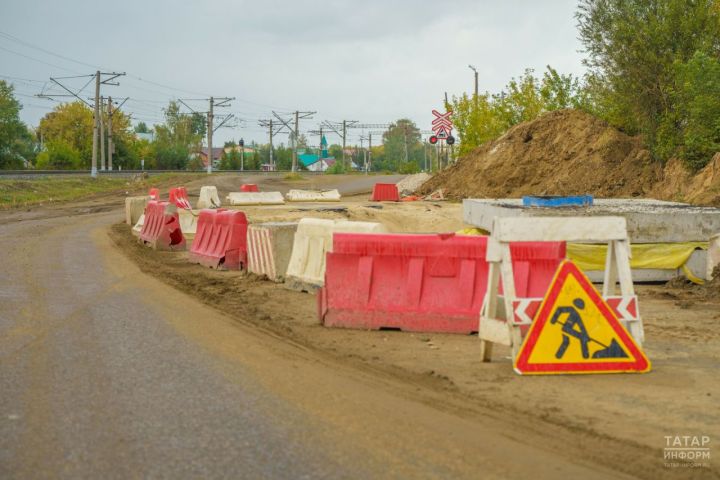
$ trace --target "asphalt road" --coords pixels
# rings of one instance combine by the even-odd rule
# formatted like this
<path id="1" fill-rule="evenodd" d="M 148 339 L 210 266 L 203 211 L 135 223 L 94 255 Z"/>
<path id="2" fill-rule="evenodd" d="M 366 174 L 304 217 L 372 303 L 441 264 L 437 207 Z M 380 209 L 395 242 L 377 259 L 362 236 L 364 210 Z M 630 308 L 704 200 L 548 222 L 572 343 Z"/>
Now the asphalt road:
<path id="1" fill-rule="evenodd" d="M 566 456 L 535 429 L 525 429 L 511 418 L 463 412 L 411 384 L 331 362 L 328 357 L 226 318 L 213 309 L 140 272 L 112 244 L 106 227 L 122 218 L 119 211 L 0 223 L 0 478 L 531 478 L 620 478 L 617 474 Z"/>

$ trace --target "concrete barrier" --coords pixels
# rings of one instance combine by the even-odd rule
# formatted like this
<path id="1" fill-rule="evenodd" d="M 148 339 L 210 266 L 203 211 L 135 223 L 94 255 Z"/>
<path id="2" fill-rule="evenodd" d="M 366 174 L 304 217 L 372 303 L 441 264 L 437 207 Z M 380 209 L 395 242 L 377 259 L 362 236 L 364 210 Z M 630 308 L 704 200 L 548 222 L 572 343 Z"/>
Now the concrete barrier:
<path id="1" fill-rule="evenodd" d="M 140 217 L 143 214 L 149 198 L 148 196 L 136 196 L 134 197 L 127 197 L 125 200 L 125 223 L 134 226 Z"/>
<path id="2" fill-rule="evenodd" d="M 279 192 L 230 192 L 226 198 L 227 202 L 231 205 L 235 206 L 250 205 L 280 205 L 285 203 L 282 194 Z"/>
<path id="3" fill-rule="evenodd" d="M 139 237 L 141 231 L 144 224 L 145 216 L 144 212 L 138 219 L 137 221 L 132 228 L 132 234 L 137 237 Z"/>
<path id="4" fill-rule="evenodd" d="M 180 227 L 184 237 L 190 242 L 195 236 L 197 229 L 198 220 L 199 216 L 199 211 L 195 211 L 186 209 L 178 209 L 178 212 Z"/>
<path id="5" fill-rule="evenodd" d="M 290 259 L 296 230 L 298 226 L 298 222 L 272 222 L 268 223 L 254 224 L 248 226 L 247 248 L 248 252 L 248 270 L 258 275 L 265 275 L 270 281 L 282 282 Z"/>
<path id="6" fill-rule="evenodd" d="M 713 271 L 720 263 L 720 234 L 716 234 L 710 238 L 707 255 L 707 276 L 706 274 L 707 281 L 713 279 Z"/>
<path id="7" fill-rule="evenodd" d="M 337 189 L 323 191 L 309 190 L 300 190 L 292 189 L 285 196 L 288 201 L 293 202 L 337 202 L 341 200 L 341 195 Z"/>
<path id="8" fill-rule="evenodd" d="M 355 222 L 344 220 L 339 221 L 327 219 L 303 218 L 299 223 L 294 239 L 292 251 L 285 277 L 285 284 L 288 288 L 301 291 L 314 292 L 324 284 L 326 253 L 332 250 L 332 239 L 333 233 L 385 233 L 386 229 L 382 224 L 374 222 Z"/>
<path id="9" fill-rule="evenodd" d="M 218 208 L 221 206 L 221 202 L 218 196 L 217 188 L 214 186 L 205 186 L 201 187 L 199 199 L 197 203 L 197 209 Z"/>

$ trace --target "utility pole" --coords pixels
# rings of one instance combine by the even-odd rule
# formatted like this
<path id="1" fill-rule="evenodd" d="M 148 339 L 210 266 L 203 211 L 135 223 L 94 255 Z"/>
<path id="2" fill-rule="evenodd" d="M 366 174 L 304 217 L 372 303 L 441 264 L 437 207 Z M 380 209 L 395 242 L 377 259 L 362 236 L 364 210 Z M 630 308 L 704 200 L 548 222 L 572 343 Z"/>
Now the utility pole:
<path id="1" fill-rule="evenodd" d="M 106 161 L 105 142 L 104 117 L 104 98 L 102 95 L 100 98 L 99 120 L 100 124 L 100 153 L 101 151 L 100 160 L 100 170 L 105 172 L 106 168 Z"/>
<path id="2" fill-rule="evenodd" d="M 270 162 L 271 168 L 274 172 L 276 168 L 274 157 L 274 153 L 273 136 L 283 131 L 284 125 L 278 126 L 272 119 L 266 120 L 262 119 L 258 121 L 259 126 L 265 127 L 269 129 L 270 155 Z"/>
<path id="3" fill-rule="evenodd" d="M 274 158 L 273 135 L 273 122 L 271 118 L 269 121 L 269 149 L 270 147 L 269 156 L 269 161 L 271 170 L 275 171 L 274 164 Z"/>
<path id="4" fill-rule="evenodd" d="M 297 172 L 297 149 L 299 137 L 299 113 L 297 110 L 295 113 L 295 134 L 294 136 L 295 140 L 294 144 L 293 155 L 292 172 Z"/>
<path id="5" fill-rule="evenodd" d="M 125 73 L 105 72 L 98 71 L 92 74 L 64 77 L 50 77 L 50 80 L 65 90 L 68 94 L 45 94 L 44 90 L 36 97 L 52 99 L 55 97 L 74 97 L 89 107 L 93 109 L 93 145 L 91 165 L 91 177 L 97 177 L 98 167 L 98 156 L 97 158 L 99 129 L 102 128 L 101 109 L 100 84 L 118 86 L 119 82 L 112 82 L 115 78 L 125 75 Z M 82 78 L 87 78 L 91 77 L 83 87 L 75 91 L 61 83 L 60 80 Z M 95 81 L 95 87 L 94 104 L 92 105 L 79 95 L 94 79 Z M 110 77 L 102 81 L 102 75 Z"/>
<path id="6" fill-rule="evenodd" d="M 242 137 L 239 142 L 240 143 L 241 151 L 241 166 L 240 170 L 243 171 L 244 171 L 244 140 Z"/>
<path id="7" fill-rule="evenodd" d="M 211 174 L 212 172 L 213 151 L 212 142 L 213 130 L 214 108 L 214 98 L 210 96 L 209 103 L 209 110 L 207 116 L 207 135 L 208 153 L 207 174 Z"/>
<path id="8" fill-rule="evenodd" d="M 97 157 L 98 135 L 99 106 L 100 98 L 100 70 L 96 71 L 95 86 L 94 116 L 93 133 L 93 146 L 91 170 L 91 177 L 97 177 Z"/>
<path id="9" fill-rule="evenodd" d="M 358 128 L 358 121 L 350 120 L 344 120 L 340 123 L 334 123 L 329 121 L 325 121 L 321 124 L 323 125 L 341 137 L 342 141 L 342 159 L 343 165 L 347 167 L 345 152 L 346 145 L 347 131 L 348 128 Z"/>
<path id="10" fill-rule="evenodd" d="M 212 171 L 213 156 L 212 143 L 213 135 L 214 131 L 224 126 L 231 118 L 235 118 L 233 114 L 218 116 L 222 117 L 222 121 L 215 127 L 214 122 L 215 116 L 214 111 L 214 107 L 229 107 L 232 100 L 234 100 L 234 97 L 211 97 L 208 99 L 178 99 L 178 101 L 189 109 L 194 114 L 199 114 L 202 112 L 197 112 L 186 103 L 188 101 L 209 101 L 209 110 L 206 112 L 207 116 L 207 132 L 208 156 L 207 173 L 211 175 Z"/>
<path id="11" fill-rule="evenodd" d="M 114 148 L 112 136 L 112 97 L 109 96 L 108 99 L 107 113 L 108 119 L 108 162 L 107 167 L 110 172 L 113 168 L 112 159 L 114 151 Z"/>
<path id="12" fill-rule="evenodd" d="M 476 68 L 472 65 L 468 65 L 468 66 L 474 73 L 474 103 L 477 104 L 478 100 L 478 72 Z"/>
<path id="13" fill-rule="evenodd" d="M 404 137 L 404 162 L 407 163 L 408 161 L 408 154 L 407 135 L 408 131 L 407 125 L 403 125 Z"/>
<path id="14" fill-rule="evenodd" d="M 342 158 L 343 164 L 347 169 L 347 163 L 345 159 L 346 140 L 347 126 L 347 121 L 343 119 L 342 124 Z"/>
<path id="15" fill-rule="evenodd" d="M 294 140 L 293 150 L 292 171 L 297 172 L 297 149 L 299 137 L 299 120 L 309 118 L 317 112 L 310 112 L 296 111 L 293 113 L 294 117 L 294 127 L 290 125 L 290 120 L 286 120 L 273 110 L 273 115 L 285 126 L 290 130 L 291 136 Z"/>
<path id="16" fill-rule="evenodd" d="M 366 174 L 368 174 L 371 167 L 372 155 L 372 132 L 370 132 L 369 135 L 368 155 L 368 159 L 366 169 Z"/>

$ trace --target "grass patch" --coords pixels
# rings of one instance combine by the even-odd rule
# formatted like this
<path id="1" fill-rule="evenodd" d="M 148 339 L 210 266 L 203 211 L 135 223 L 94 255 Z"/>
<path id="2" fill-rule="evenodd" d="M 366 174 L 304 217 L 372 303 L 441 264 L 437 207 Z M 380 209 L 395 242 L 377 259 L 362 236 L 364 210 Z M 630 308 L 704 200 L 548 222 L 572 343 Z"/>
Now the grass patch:
<path id="1" fill-rule="evenodd" d="M 283 179 L 287 181 L 298 181 L 303 180 L 306 178 L 304 177 L 298 173 L 292 172 L 294 173 L 289 173 L 285 175 L 284 175 Z"/>
<path id="2" fill-rule="evenodd" d="M 29 179 L 0 179 L 0 209 L 8 209 L 48 203 L 68 201 L 89 198 L 103 194 L 122 193 L 128 192 L 135 193 L 145 191 L 152 186 L 181 185 L 205 175 L 203 174 L 188 174 L 164 173 L 144 179 L 140 177 L 133 178 L 125 177 L 104 177 L 92 178 L 88 176 L 77 176 L 60 178 L 56 177 L 45 177 Z"/>

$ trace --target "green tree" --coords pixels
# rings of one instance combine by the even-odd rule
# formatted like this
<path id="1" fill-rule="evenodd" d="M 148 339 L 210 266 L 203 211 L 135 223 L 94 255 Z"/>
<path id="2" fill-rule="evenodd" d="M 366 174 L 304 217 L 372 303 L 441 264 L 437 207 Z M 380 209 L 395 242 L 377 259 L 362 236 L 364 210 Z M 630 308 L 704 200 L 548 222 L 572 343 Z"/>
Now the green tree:
<path id="1" fill-rule="evenodd" d="M 146 123 L 141 121 L 135 126 L 134 131 L 137 133 L 150 133 L 150 130 L 146 124 Z"/>
<path id="2" fill-rule="evenodd" d="M 37 155 L 36 166 L 39 169 L 56 170 L 68 170 L 84 168 L 84 161 L 79 151 L 69 142 L 61 138 L 57 138 L 47 142 L 44 150 Z"/>
<path id="3" fill-rule="evenodd" d="M 155 143 L 155 164 L 157 169 L 185 169 L 190 159 L 190 152 L 200 152 L 202 139 L 206 131 L 205 121 L 202 115 L 196 114 L 186 115 L 181 113 L 179 103 L 172 100 L 164 110 L 165 116 L 165 124 L 155 125 L 156 138 Z"/>
<path id="4" fill-rule="evenodd" d="M 80 162 L 73 168 L 90 168 L 93 140 L 93 111 L 81 101 L 59 104 L 54 110 L 46 114 L 40 121 L 39 130 L 47 145 L 62 145 L 61 150 L 65 152 L 65 146 L 69 146 L 80 155 Z"/>
<path id="5" fill-rule="evenodd" d="M 4 81 L 0 80 L 0 169 L 23 168 L 23 160 L 31 161 L 35 151 L 34 140 L 24 123 L 20 121 L 19 114 L 22 107 L 19 101 L 15 98 L 13 86 Z"/>
<path id="6" fill-rule="evenodd" d="M 630 133 L 641 133 L 653 153 L 661 159 L 666 159 L 688 142 L 692 145 L 686 151 L 689 165 L 696 168 L 709 160 L 707 134 L 696 129 L 684 132 L 691 110 L 695 119 L 708 118 L 716 106 L 689 84 L 698 81 L 716 83 L 716 72 L 707 62 L 720 54 L 720 9 L 716 0 L 581 0 L 576 15 L 581 40 L 588 55 L 584 63 L 591 69 L 594 85 L 590 91 L 594 96 L 591 101 L 596 113 L 615 125 Z M 711 72 L 700 74 L 696 67 L 704 62 Z M 695 54 L 705 55 L 704 59 Z"/>
<path id="7" fill-rule="evenodd" d="M 401 164 L 411 162 L 418 162 L 417 154 L 418 150 L 422 156 L 421 145 L 421 134 L 415 123 L 406 118 L 402 118 L 391 124 L 388 129 L 383 135 L 383 140 L 385 156 L 385 166 L 390 167 L 394 170 L 399 169 Z"/>
<path id="8" fill-rule="evenodd" d="M 675 107 L 673 116 L 667 115 L 660 127 L 660 133 L 667 144 L 678 149 L 680 155 L 691 169 L 696 170 L 704 166 L 711 157 L 720 150 L 720 63 L 717 58 L 698 50 L 687 63 L 676 65 L 676 87 L 672 95 Z M 672 152 L 668 151 L 665 156 L 669 156 Z"/>

